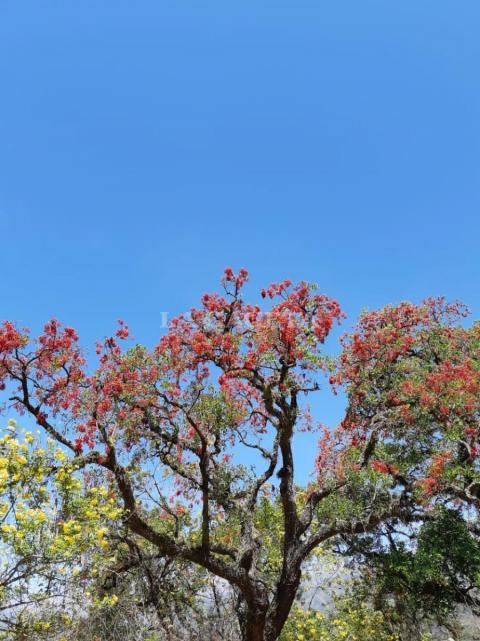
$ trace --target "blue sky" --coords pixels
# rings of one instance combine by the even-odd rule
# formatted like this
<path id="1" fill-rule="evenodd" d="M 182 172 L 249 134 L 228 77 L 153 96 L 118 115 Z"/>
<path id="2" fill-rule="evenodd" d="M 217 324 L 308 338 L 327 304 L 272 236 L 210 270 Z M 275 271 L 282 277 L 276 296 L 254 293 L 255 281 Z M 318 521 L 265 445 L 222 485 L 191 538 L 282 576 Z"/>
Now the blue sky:
<path id="1" fill-rule="evenodd" d="M 118 316 L 127 319 L 138 339 L 151 345 L 159 334 L 160 312 L 177 313 L 194 305 L 203 291 L 214 289 L 225 265 L 250 269 L 252 293 L 269 282 L 285 278 L 316 280 L 325 292 L 339 299 L 352 321 L 362 308 L 438 294 L 465 300 L 479 317 L 480 91 L 480 3 L 476 0 L 405 0 L 393 2 L 365 0 L 213 1 L 160 0 L 44 1 L 1 0 L 0 9 L 0 152 L 1 316 L 36 328 L 53 315 L 78 328 L 87 346 L 111 331 Z M 326 399 L 323 419 L 332 420 L 339 406 Z"/>

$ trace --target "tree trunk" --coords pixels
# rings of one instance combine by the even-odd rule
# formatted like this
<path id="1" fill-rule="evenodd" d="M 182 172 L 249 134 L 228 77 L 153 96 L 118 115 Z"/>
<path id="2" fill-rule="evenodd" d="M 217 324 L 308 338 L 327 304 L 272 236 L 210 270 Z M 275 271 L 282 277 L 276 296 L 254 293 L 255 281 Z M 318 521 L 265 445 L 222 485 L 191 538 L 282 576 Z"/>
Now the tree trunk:
<path id="1" fill-rule="evenodd" d="M 296 569 L 280 583 L 273 601 L 270 612 L 267 619 L 264 636 L 264 641 L 277 641 L 288 618 L 297 593 L 301 577 L 300 569 Z"/>
<path id="2" fill-rule="evenodd" d="M 241 624 L 242 636 L 242 641 L 277 641 L 288 617 L 298 588 L 299 576 L 294 582 L 288 585 L 286 589 L 281 590 L 280 597 L 274 604 L 274 611 L 270 613 L 268 620 L 265 613 L 261 611 L 247 611 Z"/>
<path id="3" fill-rule="evenodd" d="M 245 632 L 245 641 L 265 641 L 265 617 L 259 618 L 254 615 L 246 621 Z"/>
<path id="4" fill-rule="evenodd" d="M 237 614 L 240 626 L 242 641 L 265 641 L 266 614 L 268 606 L 268 602 L 260 600 L 252 600 L 248 605 L 241 595 L 237 604 Z"/>

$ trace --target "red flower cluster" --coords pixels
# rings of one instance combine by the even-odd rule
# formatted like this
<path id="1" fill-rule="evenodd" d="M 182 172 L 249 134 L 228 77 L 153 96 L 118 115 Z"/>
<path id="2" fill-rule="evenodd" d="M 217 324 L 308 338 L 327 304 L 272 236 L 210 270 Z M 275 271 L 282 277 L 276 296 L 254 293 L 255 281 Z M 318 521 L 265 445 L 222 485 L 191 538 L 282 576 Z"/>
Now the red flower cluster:
<path id="1" fill-rule="evenodd" d="M 440 488 L 442 480 L 443 473 L 447 465 L 453 457 L 452 452 L 447 451 L 436 454 L 432 457 L 432 461 L 429 470 L 428 476 L 420 480 L 419 483 L 425 493 L 430 496 L 431 495 Z"/>
<path id="2" fill-rule="evenodd" d="M 127 325 L 125 324 L 123 320 L 119 319 L 118 321 L 119 327 L 116 332 L 115 335 L 122 340 L 128 339 L 129 335 L 129 329 Z"/>
<path id="3" fill-rule="evenodd" d="M 15 361 L 14 352 L 29 342 L 28 341 L 28 336 L 19 332 L 13 323 L 6 321 L 0 326 L 0 390 L 5 389 L 5 381 L 7 378 Z"/>
<path id="4" fill-rule="evenodd" d="M 394 476 L 398 474 L 398 469 L 395 465 L 389 464 L 383 461 L 379 460 L 373 460 L 370 464 L 371 468 L 376 471 L 383 474 L 388 474 Z"/>

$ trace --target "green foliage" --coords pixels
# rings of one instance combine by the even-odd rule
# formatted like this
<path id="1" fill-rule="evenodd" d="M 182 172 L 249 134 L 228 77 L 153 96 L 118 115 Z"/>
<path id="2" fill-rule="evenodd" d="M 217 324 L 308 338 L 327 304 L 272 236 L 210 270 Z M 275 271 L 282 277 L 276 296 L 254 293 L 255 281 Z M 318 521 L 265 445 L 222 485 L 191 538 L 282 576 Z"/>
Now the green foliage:
<path id="1" fill-rule="evenodd" d="M 372 596 L 375 606 L 383 611 L 395 629 L 404 630 L 409 627 L 414 630 L 419 621 L 444 623 L 453 620 L 456 606 L 461 603 L 476 607 L 475 592 L 480 586 L 480 544 L 470 532 L 467 524 L 459 511 L 439 507 L 430 520 L 421 527 L 414 545 L 392 537 L 388 546 L 379 539 L 369 538 L 355 548 L 363 557 L 362 571 L 364 579 L 357 588 L 359 597 Z"/>

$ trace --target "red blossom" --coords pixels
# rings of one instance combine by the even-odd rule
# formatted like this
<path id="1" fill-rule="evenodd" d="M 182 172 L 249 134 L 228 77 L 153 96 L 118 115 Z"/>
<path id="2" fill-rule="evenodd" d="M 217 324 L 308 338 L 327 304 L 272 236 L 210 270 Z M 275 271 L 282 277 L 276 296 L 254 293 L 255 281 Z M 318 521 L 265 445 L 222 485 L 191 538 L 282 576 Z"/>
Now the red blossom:
<path id="1" fill-rule="evenodd" d="M 370 467 L 374 470 L 380 473 L 384 474 L 388 474 L 394 476 L 398 474 L 398 469 L 395 465 L 386 463 L 386 462 L 379 460 L 374 460 L 370 462 Z"/>

